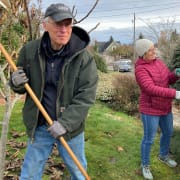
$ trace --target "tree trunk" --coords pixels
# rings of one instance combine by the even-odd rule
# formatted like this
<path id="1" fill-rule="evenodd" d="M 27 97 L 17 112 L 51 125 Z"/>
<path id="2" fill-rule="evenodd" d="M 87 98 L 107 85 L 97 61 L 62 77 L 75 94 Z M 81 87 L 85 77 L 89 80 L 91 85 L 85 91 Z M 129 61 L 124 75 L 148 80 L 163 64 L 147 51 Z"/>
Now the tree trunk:
<path id="1" fill-rule="evenodd" d="M 8 133 L 9 122 L 12 110 L 11 104 L 10 97 L 7 97 L 5 105 L 4 118 L 3 116 L 2 127 L 1 133 L 0 146 L 0 179 L 3 179 L 3 174 L 5 166 L 6 150 L 7 137 Z"/>
<path id="2" fill-rule="evenodd" d="M 14 106 L 17 101 L 18 100 L 19 100 L 21 96 L 20 95 L 16 95 L 12 100 L 11 95 L 11 89 L 7 82 L 7 80 L 3 71 L 4 67 L 3 69 L 1 65 L 0 67 L 0 79 L 2 84 L 1 84 L 3 88 L 3 95 L 6 101 L 4 106 L 5 108 L 2 122 L 1 123 L 2 127 L 1 130 L 0 147 L 0 180 L 4 179 L 3 178 L 3 175 L 5 167 L 6 151 L 6 146 L 8 134 L 9 123 L 12 111 Z"/>

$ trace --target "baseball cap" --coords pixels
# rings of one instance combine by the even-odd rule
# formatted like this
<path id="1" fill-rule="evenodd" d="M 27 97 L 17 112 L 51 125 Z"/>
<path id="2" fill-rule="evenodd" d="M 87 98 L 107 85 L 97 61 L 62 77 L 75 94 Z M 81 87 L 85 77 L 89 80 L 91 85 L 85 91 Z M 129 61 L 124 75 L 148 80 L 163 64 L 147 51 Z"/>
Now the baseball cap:
<path id="1" fill-rule="evenodd" d="M 47 8 L 45 13 L 45 17 L 50 17 L 56 22 L 61 21 L 65 19 L 73 19 L 73 15 L 69 7 L 64 4 L 60 3 L 56 3 L 58 4 L 52 4 Z"/>

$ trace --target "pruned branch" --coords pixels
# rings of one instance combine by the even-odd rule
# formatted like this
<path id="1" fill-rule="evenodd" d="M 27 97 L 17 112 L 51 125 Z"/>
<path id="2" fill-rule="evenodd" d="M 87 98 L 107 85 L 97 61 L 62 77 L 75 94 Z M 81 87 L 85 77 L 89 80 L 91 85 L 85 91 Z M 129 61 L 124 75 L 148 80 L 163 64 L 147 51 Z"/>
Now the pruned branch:
<path id="1" fill-rule="evenodd" d="M 72 23 L 76 24 L 77 22 L 77 20 L 75 18 L 77 14 L 77 9 L 76 11 L 74 4 L 72 10 L 72 11 L 74 22 Z"/>
<path id="2" fill-rule="evenodd" d="M 29 30 L 30 40 L 32 40 L 32 30 L 31 21 L 28 8 L 27 2 L 28 1 L 24 0 L 25 11 L 26 11 L 28 23 Z"/>
<path id="3" fill-rule="evenodd" d="M 88 31 L 88 35 L 89 34 L 94 30 L 100 25 L 100 21 L 99 23 L 97 23 L 95 27 Z"/>
<path id="4" fill-rule="evenodd" d="M 93 6 L 90 10 L 81 20 L 77 21 L 76 20 L 74 24 L 77 24 L 81 22 L 87 18 L 92 12 L 95 8 L 99 1 L 100 0 L 96 0 L 95 4 Z"/>

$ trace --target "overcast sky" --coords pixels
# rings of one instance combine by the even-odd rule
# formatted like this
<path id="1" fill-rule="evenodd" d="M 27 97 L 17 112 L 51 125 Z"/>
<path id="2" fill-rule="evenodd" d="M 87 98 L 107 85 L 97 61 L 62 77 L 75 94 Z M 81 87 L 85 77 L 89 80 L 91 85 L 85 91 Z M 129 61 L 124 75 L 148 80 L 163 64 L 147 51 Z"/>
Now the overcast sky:
<path id="1" fill-rule="evenodd" d="M 113 28 L 117 29 L 132 28 L 133 30 L 134 22 L 136 27 L 145 25 L 145 22 L 155 22 L 160 21 L 175 20 L 176 22 L 180 22 L 180 0 L 165 0 L 161 1 L 155 0 L 99 0 L 99 1 L 95 9 L 88 18 L 78 25 L 84 28 L 88 31 L 94 27 L 95 27 L 97 23 L 101 23 L 96 30 L 97 31 L 107 30 Z M 79 20 L 84 17 L 91 8 L 95 2 L 95 0 L 63 0 L 65 1 L 57 0 L 51 0 L 49 3 L 49 0 L 42 0 L 42 5 L 43 11 L 52 3 L 64 3 L 71 7 L 75 6 L 77 11 L 76 19 Z M 135 21 L 133 20 L 135 16 Z"/>

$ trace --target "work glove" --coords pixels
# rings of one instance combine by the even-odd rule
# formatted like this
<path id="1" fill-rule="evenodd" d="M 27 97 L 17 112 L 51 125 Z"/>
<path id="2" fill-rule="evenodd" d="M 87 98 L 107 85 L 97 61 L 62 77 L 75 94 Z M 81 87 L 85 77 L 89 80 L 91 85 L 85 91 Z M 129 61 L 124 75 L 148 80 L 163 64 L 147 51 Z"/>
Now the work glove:
<path id="1" fill-rule="evenodd" d="M 180 77 L 180 68 L 176 68 L 175 70 L 175 74 L 179 77 Z"/>
<path id="2" fill-rule="evenodd" d="M 22 67 L 18 67 L 18 69 L 11 74 L 11 79 L 14 86 L 17 87 L 21 86 L 26 83 L 27 83 L 29 79 L 27 77 Z"/>
<path id="3" fill-rule="evenodd" d="M 66 130 L 61 123 L 57 121 L 53 121 L 53 123 L 48 129 L 48 133 L 49 131 L 51 135 L 55 138 L 57 138 L 61 136 L 66 133 Z"/>
<path id="4" fill-rule="evenodd" d="M 180 98 L 180 91 L 176 91 L 176 97 L 175 98 L 179 100 Z"/>

